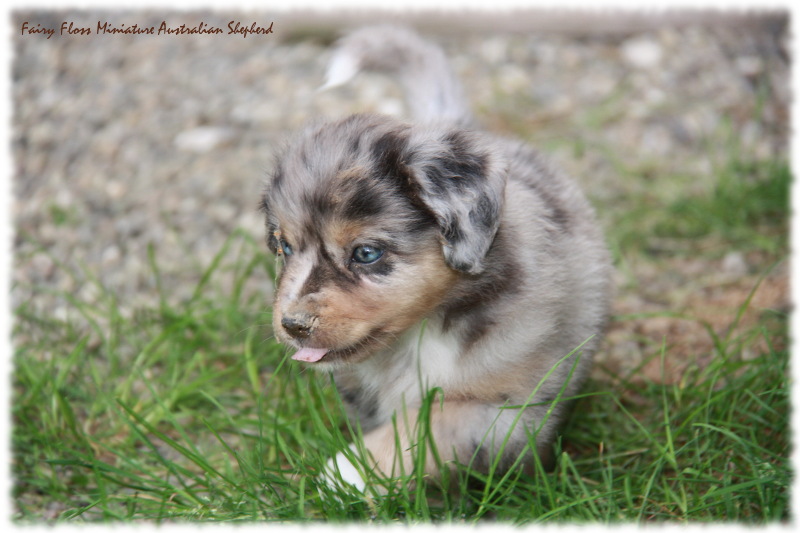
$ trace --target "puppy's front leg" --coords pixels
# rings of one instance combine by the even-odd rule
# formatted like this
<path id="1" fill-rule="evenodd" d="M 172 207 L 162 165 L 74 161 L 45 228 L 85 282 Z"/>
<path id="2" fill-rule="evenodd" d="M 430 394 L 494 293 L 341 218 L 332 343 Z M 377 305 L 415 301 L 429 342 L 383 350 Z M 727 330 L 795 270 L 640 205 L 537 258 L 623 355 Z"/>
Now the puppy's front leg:
<path id="1" fill-rule="evenodd" d="M 418 420 L 420 410 L 412 409 L 397 414 L 396 424 L 385 424 L 364 435 L 364 445 L 369 456 L 367 466 L 381 477 L 394 478 L 414 472 L 415 460 L 419 460 L 419 454 L 424 450 L 424 474 L 436 477 L 440 476 L 439 467 L 446 468 L 457 462 L 466 465 L 481 473 L 487 473 L 499 453 L 500 458 L 496 465 L 500 471 L 510 468 L 519 455 L 526 451 L 526 445 L 530 442 L 528 436 L 537 430 L 535 420 L 540 420 L 545 410 L 540 406 L 528 406 L 521 413 L 519 408 L 508 408 L 471 401 L 435 402 L 431 409 L 428 421 Z M 345 480 L 361 489 L 365 481 L 351 477 L 354 469 L 341 452 L 335 459 Z M 426 433 L 424 429 L 420 432 L 420 424 L 427 424 L 435 447 L 436 456 L 429 440 L 424 443 L 418 442 Z M 537 441 L 549 442 L 549 436 L 539 433 Z M 526 470 L 530 471 L 534 465 L 528 460 L 523 463 Z"/>

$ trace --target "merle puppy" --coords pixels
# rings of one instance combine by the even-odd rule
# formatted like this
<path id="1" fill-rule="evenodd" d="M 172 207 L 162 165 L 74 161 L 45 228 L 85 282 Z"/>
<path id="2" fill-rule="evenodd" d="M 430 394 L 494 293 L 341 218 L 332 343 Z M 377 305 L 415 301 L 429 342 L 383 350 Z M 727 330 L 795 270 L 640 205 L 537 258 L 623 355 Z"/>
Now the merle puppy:
<path id="1" fill-rule="evenodd" d="M 297 135 L 280 156 L 262 195 L 270 249 L 284 259 L 274 304 L 274 329 L 277 339 L 296 351 L 292 358 L 333 374 L 342 397 L 362 429 L 367 458 L 352 464 L 342 452 L 329 464 L 348 482 L 363 489 L 366 467 L 385 477 L 411 472 L 418 410 L 428 389 L 438 387 L 444 396 L 430 412 L 429 430 L 440 461 L 427 448 L 426 471 L 432 475 L 456 461 L 485 473 L 493 462 L 504 470 L 522 455 L 522 467 L 531 470 L 533 452 L 547 457 L 569 402 L 557 401 L 575 394 L 586 376 L 609 314 L 611 263 L 592 209 L 573 181 L 546 163 L 540 154 L 527 145 L 476 131 L 456 80 L 441 49 L 406 29 L 379 27 L 360 30 L 344 38 L 335 50 L 328 73 L 328 87 L 346 81 L 362 69 L 383 70 L 396 76 L 405 87 L 414 122 L 370 114 L 354 115 L 342 120 L 311 125 Z"/>

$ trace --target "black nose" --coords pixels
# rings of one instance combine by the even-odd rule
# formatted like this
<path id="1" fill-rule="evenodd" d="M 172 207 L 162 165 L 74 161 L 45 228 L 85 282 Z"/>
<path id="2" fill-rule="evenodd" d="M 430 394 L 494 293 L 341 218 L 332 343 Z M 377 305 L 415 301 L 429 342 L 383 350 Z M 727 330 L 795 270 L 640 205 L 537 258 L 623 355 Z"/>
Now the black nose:
<path id="1" fill-rule="evenodd" d="M 284 316 L 281 321 L 282 327 L 293 337 L 299 339 L 309 338 L 312 327 L 312 317 L 304 314 L 302 315 L 294 315 Z"/>

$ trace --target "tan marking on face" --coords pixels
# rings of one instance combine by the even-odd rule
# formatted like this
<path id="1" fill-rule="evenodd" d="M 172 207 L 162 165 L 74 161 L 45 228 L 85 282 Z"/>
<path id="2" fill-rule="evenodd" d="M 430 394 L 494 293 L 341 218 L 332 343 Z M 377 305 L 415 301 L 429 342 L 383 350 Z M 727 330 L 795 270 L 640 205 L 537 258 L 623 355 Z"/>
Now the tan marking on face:
<path id="1" fill-rule="evenodd" d="M 328 223 L 326 229 L 326 242 L 333 243 L 337 249 L 343 250 L 353 243 L 363 239 L 363 236 L 368 233 L 369 226 L 360 221 L 350 221 L 337 219 Z"/>
<path id="2" fill-rule="evenodd" d="M 346 297 L 354 296 L 360 305 L 374 310 L 378 315 L 378 320 L 383 322 L 392 321 L 397 331 L 403 330 L 420 319 L 438 305 L 457 279 L 457 273 L 446 265 L 438 243 L 432 241 L 425 249 L 416 255 L 414 264 L 410 266 L 400 266 L 389 276 L 386 284 L 369 283 L 369 289 L 354 295 L 342 295 Z"/>
<path id="3" fill-rule="evenodd" d="M 398 264 L 394 271 L 375 282 L 365 275 L 357 285 L 341 287 L 332 282 L 326 282 L 318 292 L 300 297 L 293 301 L 287 301 L 287 293 L 292 292 L 289 286 L 296 287 L 302 285 L 302 280 L 292 278 L 292 273 L 287 272 L 286 281 L 287 287 L 280 286 L 274 309 L 274 324 L 277 332 L 283 312 L 307 312 L 318 318 L 310 337 L 304 341 L 304 345 L 334 349 L 359 348 L 356 352 L 348 355 L 347 360 L 353 362 L 364 359 L 376 351 L 387 346 L 396 337 L 430 313 L 442 300 L 459 275 L 445 264 L 437 239 L 431 236 L 427 245 L 410 259 L 410 263 Z M 303 270 L 302 265 L 292 265 L 292 269 L 299 273 Z M 277 333 L 282 340 L 287 341 L 285 334 Z M 342 232 L 349 233 L 349 229 L 343 227 Z"/>

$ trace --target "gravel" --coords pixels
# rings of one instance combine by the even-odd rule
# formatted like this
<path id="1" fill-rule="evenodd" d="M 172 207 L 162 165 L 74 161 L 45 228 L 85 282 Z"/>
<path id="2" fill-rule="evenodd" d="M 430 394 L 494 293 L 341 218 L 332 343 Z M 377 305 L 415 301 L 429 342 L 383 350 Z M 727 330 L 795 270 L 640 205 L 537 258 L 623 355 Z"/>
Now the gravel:
<path id="1" fill-rule="evenodd" d="M 12 306 L 25 302 L 62 317 L 68 310 L 59 290 L 90 300 L 98 295 L 89 278 L 95 275 L 118 299 L 123 314 L 158 300 L 147 248 L 152 247 L 171 300 L 180 301 L 193 293 L 202 265 L 207 265 L 237 227 L 262 240 L 262 223 L 257 208 L 259 193 L 274 152 L 288 134 L 316 115 L 335 118 L 357 111 L 405 112 L 401 94 L 393 82 L 376 75 L 363 75 L 349 87 L 318 93 L 331 39 L 346 27 L 347 15 L 285 13 L 116 11 L 18 11 L 13 14 L 13 186 L 14 260 L 12 268 Z M 463 81 L 478 116 L 489 129 L 534 141 L 578 178 L 597 205 L 610 205 L 628 189 L 654 187 L 653 176 L 679 174 L 709 175 L 717 162 L 728 156 L 732 147 L 764 159 L 786 153 L 789 97 L 786 19 L 781 13 L 727 15 L 715 13 L 623 18 L 593 13 L 532 12 L 524 16 L 471 17 L 405 16 L 424 33 L 442 43 Z M 19 34 L 23 22 L 58 28 L 63 20 L 95 29 L 99 20 L 118 25 L 158 26 L 162 20 L 172 26 L 206 24 L 226 29 L 230 20 L 274 26 L 271 35 L 71 35 Z M 730 256 L 725 263 L 738 273 L 747 267 L 739 256 Z M 269 280 L 256 278 L 251 289 L 268 292 Z M 732 143 L 710 142 L 728 127 Z"/>

